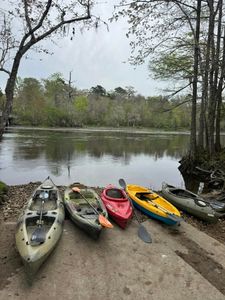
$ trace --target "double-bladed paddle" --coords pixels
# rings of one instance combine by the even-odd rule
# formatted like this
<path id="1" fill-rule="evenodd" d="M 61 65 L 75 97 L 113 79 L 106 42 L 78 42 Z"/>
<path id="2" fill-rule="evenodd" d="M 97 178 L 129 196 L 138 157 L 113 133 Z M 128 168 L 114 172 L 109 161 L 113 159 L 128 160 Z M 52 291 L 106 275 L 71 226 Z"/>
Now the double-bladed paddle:
<path id="1" fill-rule="evenodd" d="M 89 202 L 87 198 L 83 195 L 78 187 L 74 187 L 73 186 L 72 191 L 75 192 L 79 193 L 84 200 L 89 204 L 98 215 L 98 219 L 100 224 L 104 227 L 109 228 L 113 228 L 113 226 L 109 221 L 108 219 L 98 212 L 96 208 Z"/>
<path id="2" fill-rule="evenodd" d="M 152 241 L 152 239 L 149 233 L 146 228 L 142 225 L 137 214 L 136 213 L 132 200 L 127 194 L 127 196 L 130 202 L 133 209 L 133 210 L 135 217 L 139 224 L 138 235 L 143 241 L 147 243 L 151 243 Z M 120 185 L 124 190 L 126 193 L 126 183 L 124 179 L 119 179 L 119 183 Z"/>
<path id="3" fill-rule="evenodd" d="M 171 212 L 160 205 L 152 201 L 153 200 L 158 198 L 159 196 L 154 197 L 156 198 L 150 199 L 149 198 L 145 196 L 145 199 L 140 199 L 145 201 L 147 202 L 155 207 L 160 210 L 166 213 L 167 214 L 167 218 L 175 222 L 179 223 L 184 220 L 180 217 L 172 213 Z M 146 193 L 143 194 L 147 195 L 147 193 Z M 142 192 L 139 193 L 142 194 Z M 152 194 L 150 193 L 148 193 L 148 194 Z"/>
<path id="4" fill-rule="evenodd" d="M 45 231 L 42 225 L 43 225 L 42 222 L 43 211 L 45 200 L 46 199 L 48 198 L 48 192 L 42 192 L 40 195 L 41 198 L 43 199 L 41 203 L 40 217 L 38 221 L 38 226 L 34 231 L 32 234 L 31 238 L 30 243 L 32 246 L 38 245 L 45 242 L 46 236 Z"/>

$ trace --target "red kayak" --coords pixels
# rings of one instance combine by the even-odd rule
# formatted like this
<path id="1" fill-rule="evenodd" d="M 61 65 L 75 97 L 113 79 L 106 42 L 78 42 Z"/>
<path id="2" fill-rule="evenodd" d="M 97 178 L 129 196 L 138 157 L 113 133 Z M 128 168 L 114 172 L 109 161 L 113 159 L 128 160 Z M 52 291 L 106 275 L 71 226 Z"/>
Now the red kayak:
<path id="1" fill-rule="evenodd" d="M 132 217 L 132 207 L 128 199 L 126 194 L 123 190 L 111 185 L 110 185 L 105 188 L 101 194 L 101 198 L 104 203 L 109 215 L 120 227 L 124 229 L 129 221 Z"/>

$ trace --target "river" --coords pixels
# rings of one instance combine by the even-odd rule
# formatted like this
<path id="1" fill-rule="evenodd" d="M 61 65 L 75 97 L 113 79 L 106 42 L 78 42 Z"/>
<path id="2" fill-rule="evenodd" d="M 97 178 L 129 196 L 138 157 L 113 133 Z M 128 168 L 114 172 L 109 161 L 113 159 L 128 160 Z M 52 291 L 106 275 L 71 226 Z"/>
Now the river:
<path id="1" fill-rule="evenodd" d="M 42 181 L 49 175 L 57 185 L 68 185 L 74 182 L 79 182 L 89 186 L 98 186 L 102 187 L 108 184 L 118 185 L 118 179 L 123 178 L 129 183 L 142 185 L 157 190 L 161 189 L 161 185 L 164 181 L 173 185 L 184 187 L 184 181 L 178 169 L 180 158 L 187 152 L 189 141 L 189 135 L 186 133 L 170 133 L 143 131 L 136 131 L 90 130 L 75 129 L 71 130 L 49 130 L 17 128 L 9 128 L 0 145 L 0 180 L 5 182 L 10 185 L 23 184 L 36 181 Z"/>

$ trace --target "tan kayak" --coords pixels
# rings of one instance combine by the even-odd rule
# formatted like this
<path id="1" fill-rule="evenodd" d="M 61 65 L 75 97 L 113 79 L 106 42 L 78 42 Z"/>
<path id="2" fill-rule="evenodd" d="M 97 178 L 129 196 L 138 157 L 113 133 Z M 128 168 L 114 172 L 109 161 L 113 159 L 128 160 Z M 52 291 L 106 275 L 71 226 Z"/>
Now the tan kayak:
<path id="1" fill-rule="evenodd" d="M 80 193 L 75 192 L 69 187 L 65 190 L 64 197 L 64 203 L 66 208 L 69 213 L 71 219 L 77 226 L 83 230 L 94 239 L 98 239 L 99 236 L 103 228 L 99 221 L 99 214 L 103 215 L 106 218 L 108 218 L 108 214 L 104 204 L 101 199 L 95 191 L 91 188 L 86 188 L 80 189 Z"/>
<path id="2" fill-rule="evenodd" d="M 49 177 L 34 191 L 25 208 L 19 218 L 17 224 L 15 237 L 17 248 L 22 259 L 29 279 L 32 279 L 33 276 L 55 247 L 62 233 L 62 228 L 65 215 L 62 199 L 58 189 Z"/>

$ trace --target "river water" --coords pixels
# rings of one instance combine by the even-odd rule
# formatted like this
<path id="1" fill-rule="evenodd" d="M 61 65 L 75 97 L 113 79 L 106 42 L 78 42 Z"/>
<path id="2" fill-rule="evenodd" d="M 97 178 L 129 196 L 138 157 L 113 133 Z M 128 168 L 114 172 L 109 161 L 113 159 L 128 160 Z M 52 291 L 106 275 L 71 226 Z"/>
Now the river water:
<path id="1" fill-rule="evenodd" d="M 118 185 L 118 178 L 124 178 L 126 182 L 145 186 L 157 190 L 161 189 L 161 185 L 164 181 L 173 185 L 184 187 L 184 181 L 178 169 L 180 158 L 187 152 L 189 141 L 189 134 L 145 132 L 135 132 L 129 131 L 125 132 L 105 130 L 52 130 L 9 128 L 0 145 L 0 180 L 5 182 L 10 185 L 21 184 L 37 181 L 42 181 L 49 175 L 57 185 L 68 185 L 74 182 L 79 182 L 89 186 L 98 186 L 102 187 L 108 184 Z"/>

